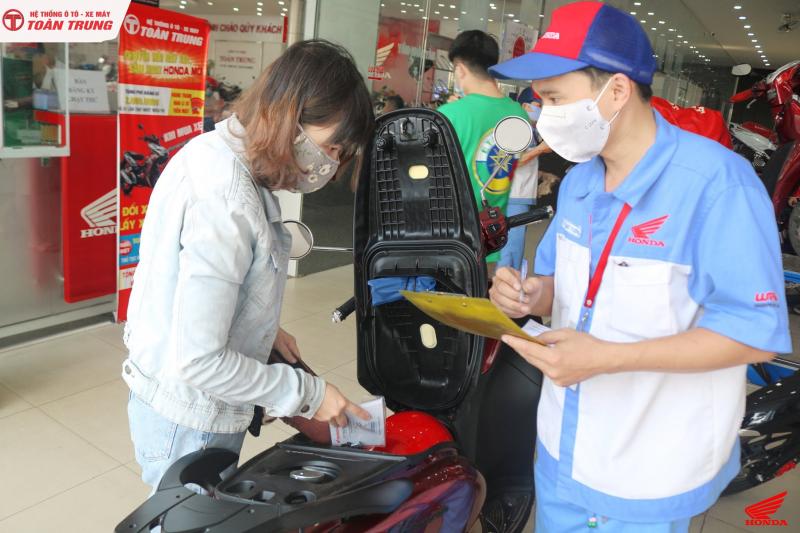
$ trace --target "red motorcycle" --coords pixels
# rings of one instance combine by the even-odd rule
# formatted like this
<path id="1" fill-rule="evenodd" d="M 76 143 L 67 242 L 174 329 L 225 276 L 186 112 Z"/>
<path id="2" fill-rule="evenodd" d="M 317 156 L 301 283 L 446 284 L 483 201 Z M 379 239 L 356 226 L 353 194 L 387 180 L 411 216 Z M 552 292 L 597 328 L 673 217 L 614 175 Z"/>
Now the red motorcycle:
<path id="1" fill-rule="evenodd" d="M 777 137 L 778 148 L 770 157 L 764 169 L 762 178 L 772 201 L 782 238 L 784 243 L 788 240 L 794 253 L 800 255 L 800 209 L 798 202 L 800 195 L 800 60 L 796 60 L 781 67 L 748 89 L 733 96 L 729 101 L 736 103 L 749 100 L 764 99 L 769 103 L 774 123 L 774 133 Z M 752 126 L 748 129 L 762 134 L 766 133 L 763 128 Z"/>
<path id="2" fill-rule="evenodd" d="M 485 254 L 505 245 L 508 228 L 549 218 L 553 210 L 541 209 L 506 219 L 501 212 L 487 208 L 478 214 L 465 162 L 451 126 L 441 114 L 425 109 L 401 109 L 378 118 L 376 136 L 356 191 L 353 250 L 355 298 L 338 310 L 340 320 L 355 312 L 358 342 L 357 359 L 358 381 L 372 394 L 384 396 L 388 407 L 395 413 L 386 420 L 386 446 L 367 449 L 331 446 L 329 425 L 300 418 L 284 420 L 301 432 L 254 457 L 223 480 L 221 474 L 239 459 L 235 453 L 218 449 L 202 450 L 183 457 L 166 472 L 155 493 L 117 526 L 116 532 L 147 532 L 157 524 L 163 533 L 220 533 L 305 531 L 316 533 L 397 532 L 422 533 L 470 531 L 479 522 L 486 533 L 521 533 L 526 525 L 534 499 L 533 466 L 537 406 L 542 374 L 507 347 L 436 322 L 387 287 L 426 280 L 435 290 L 484 297 L 489 289 Z M 292 231 L 292 258 L 307 255 L 314 242 L 309 230 Z M 512 129 L 508 136 L 525 140 L 526 128 Z M 250 430 L 257 435 L 263 418 L 257 413 Z M 185 487 L 191 483 L 206 489 L 202 496 Z M 514 153 L 519 146 L 505 142 L 504 154 Z M 274 352 L 270 362 L 282 362 Z"/>

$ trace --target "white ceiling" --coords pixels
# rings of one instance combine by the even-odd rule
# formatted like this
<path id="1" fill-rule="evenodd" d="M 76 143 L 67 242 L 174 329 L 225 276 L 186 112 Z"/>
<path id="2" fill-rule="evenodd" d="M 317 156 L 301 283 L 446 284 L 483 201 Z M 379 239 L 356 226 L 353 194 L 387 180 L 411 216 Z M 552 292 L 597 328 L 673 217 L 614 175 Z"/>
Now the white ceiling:
<path id="1" fill-rule="evenodd" d="M 739 63 L 749 63 L 758 68 L 774 69 L 797 58 L 800 53 L 800 23 L 790 32 L 779 32 L 778 28 L 783 22 L 782 15 L 788 13 L 800 21 L 800 0 L 608 0 L 612 4 L 636 13 L 635 18 L 645 21 L 642 25 L 654 41 L 659 38 L 672 41 L 687 57 L 684 63 L 698 63 L 716 66 L 729 66 Z M 277 16 L 286 13 L 291 0 L 161 0 L 161 7 L 200 16 L 214 14 L 261 16 Z M 427 0 L 358 0 L 365 2 L 382 1 L 382 15 L 422 21 Z M 453 29 L 458 26 L 453 20 L 460 15 L 461 0 L 431 1 L 430 17 L 443 21 L 443 28 Z M 488 30 L 495 35 L 502 31 L 499 22 L 513 12 L 515 19 L 520 16 L 520 0 L 486 0 L 487 4 L 494 3 L 496 8 L 488 12 L 494 19 Z M 553 7 L 564 4 L 565 0 L 545 0 L 546 12 L 545 23 L 549 22 L 549 14 Z M 525 20 L 524 22 L 537 28 L 539 20 Z M 763 51 L 770 63 L 767 68 L 760 55 Z M 738 11 L 733 8 L 737 5 L 742 6 Z M 738 20 L 741 15 L 747 20 Z"/>

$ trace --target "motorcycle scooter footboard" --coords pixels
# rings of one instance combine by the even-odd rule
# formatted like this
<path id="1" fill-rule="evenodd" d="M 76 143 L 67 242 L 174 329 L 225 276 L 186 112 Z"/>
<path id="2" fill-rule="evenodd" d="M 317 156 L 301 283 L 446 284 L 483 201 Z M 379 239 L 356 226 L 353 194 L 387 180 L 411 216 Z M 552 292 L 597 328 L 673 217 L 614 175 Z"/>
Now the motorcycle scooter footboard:
<path id="1" fill-rule="evenodd" d="M 447 327 L 428 317 L 404 300 L 373 307 L 368 281 L 378 278 L 428 276 L 436 281 L 436 290 L 482 297 L 487 293 L 487 272 L 483 252 L 479 219 L 471 181 L 454 131 L 445 117 L 434 111 L 423 109 L 403 109 L 378 118 L 375 140 L 361 174 L 355 201 L 354 246 L 356 312 L 358 336 L 358 381 L 371 393 L 385 395 L 389 406 L 395 409 L 411 408 L 429 412 L 443 412 L 457 407 L 477 381 L 483 349 L 483 338 Z"/>

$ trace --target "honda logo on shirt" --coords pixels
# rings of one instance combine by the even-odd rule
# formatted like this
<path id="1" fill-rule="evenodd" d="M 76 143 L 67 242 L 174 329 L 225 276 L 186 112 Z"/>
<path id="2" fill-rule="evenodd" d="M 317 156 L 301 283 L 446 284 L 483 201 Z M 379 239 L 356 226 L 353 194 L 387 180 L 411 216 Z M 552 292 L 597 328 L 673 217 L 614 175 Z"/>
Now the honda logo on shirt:
<path id="1" fill-rule="evenodd" d="M 632 227 L 633 236 L 628 238 L 628 242 L 639 245 L 662 247 L 666 246 L 664 242 L 659 240 L 655 240 L 651 238 L 652 235 L 660 230 L 670 215 L 665 215 L 663 216 Z"/>
<path id="2" fill-rule="evenodd" d="M 88 238 L 112 234 L 116 234 L 117 194 L 117 189 L 112 190 L 84 207 L 80 212 L 81 216 L 91 229 L 81 229 L 81 238 Z"/>
<path id="3" fill-rule="evenodd" d="M 786 519 L 772 519 L 771 516 L 779 510 L 783 503 L 788 491 L 784 491 L 745 508 L 746 514 L 751 518 L 745 521 L 745 525 L 750 526 L 788 526 Z"/>

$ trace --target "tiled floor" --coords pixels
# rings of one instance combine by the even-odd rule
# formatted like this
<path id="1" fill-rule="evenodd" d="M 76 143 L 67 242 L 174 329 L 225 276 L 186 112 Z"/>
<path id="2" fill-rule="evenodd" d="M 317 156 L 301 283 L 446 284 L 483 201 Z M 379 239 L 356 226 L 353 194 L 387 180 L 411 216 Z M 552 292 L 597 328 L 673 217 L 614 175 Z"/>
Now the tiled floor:
<path id="1" fill-rule="evenodd" d="M 119 377 L 120 365 L 125 355 L 119 326 L 107 325 L 0 352 L 0 533 L 82 532 L 107 532 L 148 495 L 148 489 L 139 479 L 127 427 L 126 402 L 127 388 Z M 296 337 L 306 362 L 355 401 L 367 396 L 356 380 L 355 322 L 333 325 L 329 313 L 350 296 L 352 289 L 352 269 L 341 268 L 288 282 L 281 324 Z M 786 519 L 793 530 L 800 531 L 800 474 L 796 471 L 753 490 L 720 501 L 706 516 L 695 519 L 692 532 L 760 531 L 745 527 L 744 507 L 787 489 L 786 504 L 774 517 Z M 280 421 L 266 427 L 260 438 L 246 438 L 242 456 L 244 461 L 294 432 Z"/>

